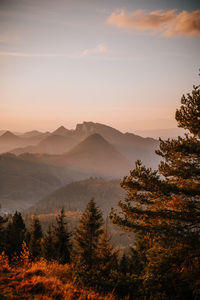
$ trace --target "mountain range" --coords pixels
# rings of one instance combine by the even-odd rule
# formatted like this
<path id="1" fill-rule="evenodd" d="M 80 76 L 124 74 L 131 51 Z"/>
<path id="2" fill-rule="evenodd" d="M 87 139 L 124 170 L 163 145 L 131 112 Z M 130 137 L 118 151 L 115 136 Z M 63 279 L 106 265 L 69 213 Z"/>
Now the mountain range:
<path id="1" fill-rule="evenodd" d="M 67 151 L 77 144 L 77 141 L 73 138 L 69 136 L 65 136 L 53 134 L 50 134 L 39 142 L 37 145 L 22 147 L 24 148 L 17 148 L 13 150 L 11 150 L 11 152 L 17 155 L 24 153 L 42 153 L 57 154 L 61 154 Z"/>
<path id="2" fill-rule="evenodd" d="M 17 135 L 9 131 L 5 131 L 0 137 L 0 153 L 10 152 L 13 148 L 20 147 L 25 147 L 29 145 L 34 145 L 36 144 L 43 139 L 46 134 L 38 134 L 30 136 L 26 135 Z"/>
<path id="3" fill-rule="evenodd" d="M 123 133 L 111 127 L 102 124 L 90 122 L 84 122 L 81 124 L 77 124 L 75 130 L 69 130 L 62 126 L 50 133 L 48 132 L 43 133 L 35 130 L 26 133 L 22 135 L 16 135 L 8 131 L 3 133 L 0 137 L 0 150 L 3 152 L 9 152 L 0 155 L 0 202 L 3 210 L 8 212 L 17 209 L 27 208 L 35 204 L 45 196 L 66 184 L 70 183 L 74 181 L 85 180 L 91 177 L 101 177 L 105 180 L 118 180 L 129 173 L 134 166 L 134 161 L 138 159 L 142 160 L 144 164 L 156 168 L 160 158 L 156 156 L 154 152 L 158 145 L 158 141 L 150 138 L 143 138 L 137 135 L 130 133 Z"/>
<path id="4" fill-rule="evenodd" d="M 88 177 L 88 174 L 83 174 L 70 170 L 71 169 L 60 168 L 44 164 L 38 162 L 25 159 L 21 158 L 9 153 L 0 155 L 0 202 L 1 208 L 3 212 L 13 212 L 16 210 L 21 210 L 29 207 L 35 203 L 49 193 L 62 186 L 67 183 L 84 178 Z"/>
<path id="5" fill-rule="evenodd" d="M 74 130 L 67 129 L 63 126 L 61 126 L 51 133 L 47 132 L 43 133 L 36 131 L 31 131 L 19 136 L 12 134 L 13 139 L 10 138 L 9 144 L 3 137 L 8 133 L 4 133 L 0 138 L 0 152 L 11 152 L 18 155 L 27 152 L 34 153 L 61 154 L 67 152 L 90 135 L 98 133 L 113 146 L 118 151 L 131 162 L 140 159 L 148 166 L 156 167 L 159 161 L 158 157 L 153 153 L 158 146 L 158 141 L 151 138 L 144 138 L 138 135 L 131 133 L 123 133 L 114 128 L 103 124 L 91 122 L 84 122 L 80 124 L 77 124 Z"/>

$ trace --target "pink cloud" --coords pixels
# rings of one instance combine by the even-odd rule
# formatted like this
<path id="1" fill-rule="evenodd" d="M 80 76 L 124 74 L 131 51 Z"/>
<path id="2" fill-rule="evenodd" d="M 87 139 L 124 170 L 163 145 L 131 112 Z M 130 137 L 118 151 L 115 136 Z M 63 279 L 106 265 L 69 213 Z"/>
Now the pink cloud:
<path id="1" fill-rule="evenodd" d="M 86 56 L 94 54 L 99 54 L 106 53 L 108 50 L 106 46 L 101 44 L 99 44 L 94 48 L 86 49 L 82 52 L 82 56 Z"/>
<path id="2" fill-rule="evenodd" d="M 109 16 L 107 20 L 107 24 L 113 25 L 120 28 L 125 28 L 135 30 L 146 31 L 150 31 L 154 33 L 159 33 L 165 36 L 185 35 L 189 36 L 200 35 L 200 10 L 192 11 L 194 12 L 183 11 L 179 13 L 176 9 L 166 11 L 164 10 L 158 10 L 148 13 L 143 10 L 138 10 L 128 13 L 124 10 L 114 12 Z"/>

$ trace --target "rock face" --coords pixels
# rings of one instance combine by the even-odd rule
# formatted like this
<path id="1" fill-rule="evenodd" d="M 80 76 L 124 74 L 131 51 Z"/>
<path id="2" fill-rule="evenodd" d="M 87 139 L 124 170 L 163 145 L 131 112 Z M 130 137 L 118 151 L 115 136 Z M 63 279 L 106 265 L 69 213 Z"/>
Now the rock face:
<path id="1" fill-rule="evenodd" d="M 123 133 L 109 126 L 103 124 L 91 122 L 84 122 L 81 124 L 77 124 L 74 134 L 81 138 L 86 138 L 86 137 L 95 133 L 99 133 L 101 135 L 106 139 L 112 143 L 113 140 L 118 139 L 123 136 Z"/>

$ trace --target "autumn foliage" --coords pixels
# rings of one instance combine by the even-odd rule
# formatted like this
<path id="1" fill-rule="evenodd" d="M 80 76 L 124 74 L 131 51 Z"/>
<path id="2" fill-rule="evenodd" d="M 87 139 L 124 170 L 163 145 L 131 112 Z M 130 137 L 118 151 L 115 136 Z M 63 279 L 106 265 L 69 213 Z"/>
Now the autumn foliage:
<path id="1" fill-rule="evenodd" d="M 42 258 L 35 261 L 30 261 L 30 253 L 27 249 L 26 245 L 24 243 L 22 252 L 15 262 L 10 263 L 8 258 L 3 251 L 0 257 L 0 298 L 3 299 L 64 299 L 68 300 L 77 299 L 99 300 L 108 299 L 114 299 L 113 295 L 102 296 L 96 292 L 76 286 L 73 282 L 71 266 L 67 264 L 63 265 L 55 261 L 49 262 Z"/>

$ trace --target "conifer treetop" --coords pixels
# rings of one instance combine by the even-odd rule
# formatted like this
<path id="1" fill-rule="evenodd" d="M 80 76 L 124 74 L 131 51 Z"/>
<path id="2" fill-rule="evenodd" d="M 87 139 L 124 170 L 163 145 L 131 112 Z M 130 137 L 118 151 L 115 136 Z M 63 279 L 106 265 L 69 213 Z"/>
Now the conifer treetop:
<path id="1" fill-rule="evenodd" d="M 200 139 L 200 85 L 198 86 L 193 86 L 193 88 L 192 92 L 182 96 L 181 101 L 181 105 L 180 109 L 177 109 L 176 112 L 175 117 L 178 123 L 178 126 L 188 130 L 191 133 L 198 136 Z"/>

